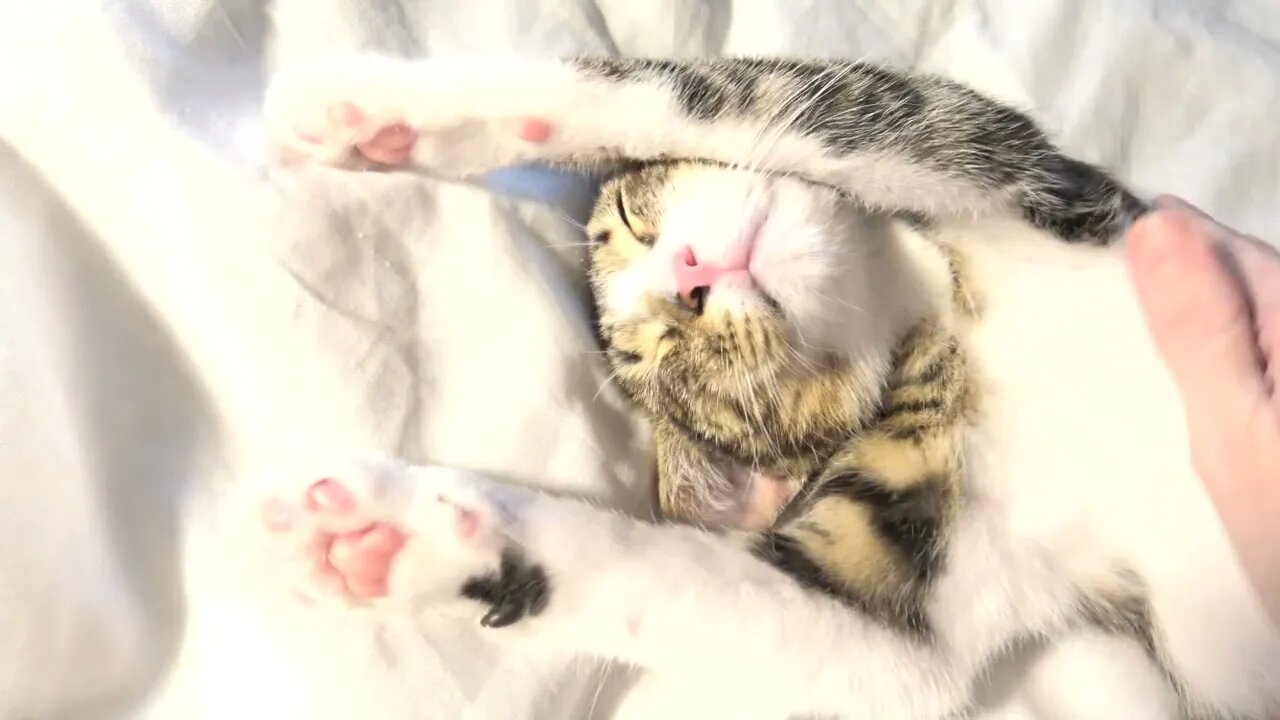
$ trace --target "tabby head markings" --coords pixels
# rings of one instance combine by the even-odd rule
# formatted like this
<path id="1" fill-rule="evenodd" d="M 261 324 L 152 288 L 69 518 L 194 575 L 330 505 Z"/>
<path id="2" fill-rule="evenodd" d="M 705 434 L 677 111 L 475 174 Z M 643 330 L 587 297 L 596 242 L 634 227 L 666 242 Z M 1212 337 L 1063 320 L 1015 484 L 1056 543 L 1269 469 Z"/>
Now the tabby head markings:
<path id="1" fill-rule="evenodd" d="M 723 458 L 757 468 L 792 474 L 806 471 L 825 459 L 876 402 L 896 337 L 919 312 L 903 299 L 913 295 L 903 283 L 888 220 L 861 213 L 832 190 L 794 179 L 688 162 L 646 165 L 617 174 L 603 185 L 590 222 L 592 283 L 611 364 L 618 382 L 658 421 Z"/>

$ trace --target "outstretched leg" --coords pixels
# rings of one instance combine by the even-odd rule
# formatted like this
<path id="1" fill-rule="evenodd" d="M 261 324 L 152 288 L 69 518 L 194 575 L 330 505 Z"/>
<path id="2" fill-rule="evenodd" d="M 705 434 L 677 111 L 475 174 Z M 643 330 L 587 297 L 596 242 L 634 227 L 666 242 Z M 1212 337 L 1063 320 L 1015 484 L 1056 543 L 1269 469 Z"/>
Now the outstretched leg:
<path id="1" fill-rule="evenodd" d="M 409 612 L 453 602 L 472 608 L 479 623 L 512 642 L 540 643 L 695 678 L 710 690 L 755 698 L 785 711 L 837 712 L 870 717 L 940 717 L 965 705 L 978 664 L 1006 638 L 990 638 L 990 647 L 952 647 L 946 634 L 931 639 L 905 632 L 803 585 L 749 551 L 746 538 L 715 535 L 687 527 L 650 525 L 569 499 L 557 498 L 459 471 L 373 461 L 300 484 L 288 494 L 262 502 L 264 534 L 306 596 Z"/>
<path id="2" fill-rule="evenodd" d="M 282 563 L 291 587 L 307 600 L 331 600 L 364 606 L 386 599 L 401 600 L 417 604 L 473 600 L 485 605 L 482 625 L 500 627 L 545 608 L 548 587 L 541 568 L 524 563 L 514 542 L 498 533 L 500 507 L 483 501 L 478 478 L 447 469 L 410 467 L 387 459 L 356 460 L 322 478 L 305 479 L 286 491 L 269 496 L 260 503 L 260 524 L 271 550 Z"/>
<path id="3" fill-rule="evenodd" d="M 465 176 L 517 163 L 537 161 L 581 165 L 669 158 L 697 158 L 761 171 L 793 174 L 843 189 L 870 206 L 943 218 L 1000 210 L 1021 212 L 1029 221 L 1066 239 L 1106 243 L 1119 236 L 1146 206 L 1099 169 L 1061 154 L 1027 116 L 947 80 L 898 73 L 866 63 L 732 59 L 687 62 L 618 59 L 558 60 L 453 58 L 413 61 L 357 57 L 293 70 L 275 78 L 269 90 L 266 110 L 272 136 L 282 154 L 339 164 L 353 155 L 380 165 L 417 166 L 452 176 Z"/>

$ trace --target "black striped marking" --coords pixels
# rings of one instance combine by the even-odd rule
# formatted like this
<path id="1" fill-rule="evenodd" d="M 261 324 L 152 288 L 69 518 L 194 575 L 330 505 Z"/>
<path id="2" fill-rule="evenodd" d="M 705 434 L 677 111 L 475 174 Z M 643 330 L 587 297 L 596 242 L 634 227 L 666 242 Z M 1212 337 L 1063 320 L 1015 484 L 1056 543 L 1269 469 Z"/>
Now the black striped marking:
<path id="1" fill-rule="evenodd" d="M 751 549 L 752 554 L 783 572 L 804 587 L 847 601 L 851 599 L 850 595 L 842 588 L 836 585 L 822 568 L 807 555 L 799 542 L 794 538 L 773 530 L 762 533 Z"/>
<path id="2" fill-rule="evenodd" d="M 462 597 L 480 601 L 490 607 L 480 621 L 484 627 L 498 628 L 508 626 L 528 616 L 536 616 L 546 609 L 551 593 L 550 581 L 540 565 L 528 561 L 520 550 L 510 547 L 503 550 L 498 571 L 471 578 L 465 582 L 461 590 Z"/>
<path id="3" fill-rule="evenodd" d="M 923 592 L 906 592 L 892 602 L 874 604 L 866 598 L 855 593 L 853 589 L 844 587 L 834 582 L 826 571 L 807 554 L 799 541 L 779 531 L 767 531 L 761 535 L 751 547 L 752 554 L 791 578 L 802 587 L 827 595 L 859 612 L 863 613 L 888 626 L 920 639 L 926 639 L 933 633 L 923 609 Z"/>
<path id="4" fill-rule="evenodd" d="M 842 497 L 869 509 L 876 532 L 888 546 L 897 551 L 910 568 L 912 576 L 919 581 L 926 581 L 940 569 L 941 559 L 942 534 L 947 506 L 945 480 L 930 478 L 906 489 L 896 490 L 886 488 L 874 479 L 856 472 L 831 477 L 816 487 L 808 499 L 810 503 L 829 497 Z"/>

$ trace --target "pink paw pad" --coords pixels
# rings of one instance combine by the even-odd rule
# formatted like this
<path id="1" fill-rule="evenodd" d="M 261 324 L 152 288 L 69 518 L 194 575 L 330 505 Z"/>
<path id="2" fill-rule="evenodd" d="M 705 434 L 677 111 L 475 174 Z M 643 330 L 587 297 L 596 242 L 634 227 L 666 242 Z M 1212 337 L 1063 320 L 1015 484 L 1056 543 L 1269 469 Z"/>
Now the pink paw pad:
<path id="1" fill-rule="evenodd" d="M 261 519 L 264 527 L 273 534 L 286 534 L 300 529 L 304 531 L 305 556 L 310 565 L 310 580 L 326 592 L 355 599 L 371 599 L 388 594 L 388 580 L 394 560 L 408 539 L 403 531 L 387 522 L 363 521 L 359 514 L 360 503 L 350 489 L 337 480 L 326 478 L 313 483 L 303 494 L 300 504 L 292 505 L 283 500 L 273 499 L 263 503 Z"/>
<path id="2" fill-rule="evenodd" d="M 356 507 L 355 499 L 348 489 L 333 479 L 325 478 L 314 483 L 307 491 L 304 501 L 306 509 L 311 512 L 344 513 L 352 511 Z"/>
<path id="3" fill-rule="evenodd" d="M 530 143 L 539 144 L 547 142 L 553 133 L 555 127 L 549 122 L 539 118 L 532 117 L 520 118 L 517 128 L 517 134 L 519 138 Z"/>
<path id="4" fill-rule="evenodd" d="M 351 102 L 337 102 L 328 106 L 325 112 L 323 124 L 328 130 L 309 129 L 305 131 L 300 128 L 295 128 L 295 137 L 304 144 L 321 147 L 338 138 L 348 138 L 353 135 L 368 138 L 354 144 L 354 158 L 336 163 L 343 166 L 368 168 L 369 164 L 386 167 L 404 165 L 411 161 L 414 147 L 418 139 L 418 132 L 405 123 L 388 121 L 380 125 L 379 120 Z M 312 154 L 307 148 L 276 148 L 280 159 L 289 163 L 304 161 Z M 335 137 L 326 137 L 331 132 Z"/>
<path id="5" fill-rule="evenodd" d="M 456 531 L 460 539 L 465 540 L 471 540 L 477 538 L 481 532 L 483 524 L 479 514 L 473 510 L 455 505 L 455 525 Z"/>
<path id="6" fill-rule="evenodd" d="M 371 138 L 356 144 L 356 150 L 365 159 L 377 164 L 391 166 L 405 164 L 411 159 L 413 149 L 418 137 L 414 129 L 403 123 L 395 122 L 379 127 Z M 348 102 L 338 102 L 329 107 L 327 114 L 329 124 L 347 128 L 357 128 L 371 122 L 366 113 L 357 106 Z"/>
<path id="7" fill-rule="evenodd" d="M 362 529 L 332 537 L 321 559 L 323 570 L 326 574 L 341 580 L 343 590 L 353 598 L 371 598 L 385 596 L 388 590 L 387 581 L 395 557 L 405 543 L 405 534 L 388 524 L 378 523 Z"/>
<path id="8" fill-rule="evenodd" d="M 418 138 L 417 131 L 401 122 L 382 127 L 370 140 L 357 144 L 357 150 L 368 160 L 378 164 L 391 166 L 405 164 L 411 160 L 413 149 Z"/>

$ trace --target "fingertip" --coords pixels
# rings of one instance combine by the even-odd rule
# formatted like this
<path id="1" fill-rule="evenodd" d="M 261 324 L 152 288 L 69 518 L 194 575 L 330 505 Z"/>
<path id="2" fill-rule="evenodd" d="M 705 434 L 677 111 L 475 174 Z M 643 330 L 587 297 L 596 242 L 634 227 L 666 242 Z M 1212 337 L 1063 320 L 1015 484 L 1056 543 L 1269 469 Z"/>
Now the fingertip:
<path id="1" fill-rule="evenodd" d="M 1140 304 L 1159 345 L 1168 352 L 1177 343 L 1208 331 L 1204 325 L 1220 326 L 1233 318 L 1240 305 L 1238 293 L 1216 253 L 1212 235 L 1194 213 L 1176 208 L 1166 208 L 1158 210 L 1139 220 L 1130 231 L 1126 248 L 1130 275 Z"/>
<path id="2" fill-rule="evenodd" d="M 1216 225 L 1206 223 L 1197 212 L 1168 205 L 1137 221 L 1131 229 L 1127 247 L 1129 269 L 1136 295 L 1156 347 L 1174 375 L 1190 413 L 1200 422 L 1221 417 L 1226 409 L 1238 408 L 1239 393 L 1252 390 L 1258 379 L 1255 344 L 1247 302 L 1231 272 L 1221 259 Z M 1231 387 L 1233 392 L 1223 393 L 1224 383 Z"/>
<path id="3" fill-rule="evenodd" d="M 1168 216 L 1175 216 L 1189 223 L 1197 225 L 1196 229 L 1203 233 L 1211 235 L 1217 240 L 1242 237 L 1238 232 L 1222 224 L 1210 214 L 1198 206 L 1178 196 L 1166 194 L 1158 196 L 1152 203 L 1154 214 L 1164 213 Z"/>
<path id="4" fill-rule="evenodd" d="M 1136 221 L 1130 230 L 1127 238 L 1126 251 L 1130 267 L 1136 282 L 1145 283 L 1157 274 L 1184 272 L 1186 264 L 1196 262 L 1199 246 L 1203 246 L 1194 224 L 1194 216 L 1176 208 L 1160 208 Z"/>

